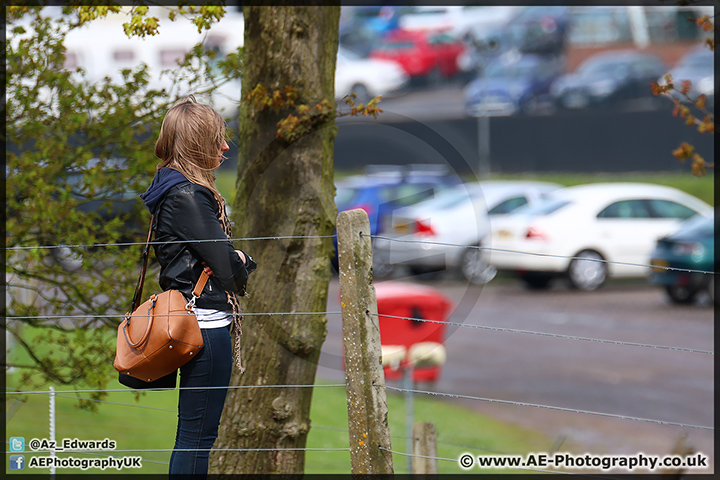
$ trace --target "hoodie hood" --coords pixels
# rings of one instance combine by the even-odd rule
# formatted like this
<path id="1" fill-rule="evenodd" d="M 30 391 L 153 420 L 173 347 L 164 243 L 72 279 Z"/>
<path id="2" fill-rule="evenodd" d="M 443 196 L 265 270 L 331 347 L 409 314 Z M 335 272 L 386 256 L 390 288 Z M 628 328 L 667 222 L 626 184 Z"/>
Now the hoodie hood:
<path id="1" fill-rule="evenodd" d="M 184 175 L 178 171 L 167 167 L 162 167 L 156 174 L 146 192 L 140 195 L 145 204 L 153 215 L 158 204 L 168 190 L 178 184 L 189 180 Z"/>

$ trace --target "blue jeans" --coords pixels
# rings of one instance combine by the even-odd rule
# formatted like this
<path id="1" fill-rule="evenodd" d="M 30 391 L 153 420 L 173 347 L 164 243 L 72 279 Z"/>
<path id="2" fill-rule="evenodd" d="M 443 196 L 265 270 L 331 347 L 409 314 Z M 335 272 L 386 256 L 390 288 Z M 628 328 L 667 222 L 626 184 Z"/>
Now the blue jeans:
<path id="1" fill-rule="evenodd" d="M 171 456 L 169 470 L 170 478 L 201 479 L 206 478 L 208 471 L 209 453 L 218 435 L 218 428 L 227 393 L 227 388 L 195 389 L 182 390 L 182 387 L 227 387 L 230 381 L 232 365 L 232 342 L 228 327 L 202 329 L 204 344 L 197 357 L 180 367 L 180 387 L 178 407 L 178 423 L 174 450 Z"/>

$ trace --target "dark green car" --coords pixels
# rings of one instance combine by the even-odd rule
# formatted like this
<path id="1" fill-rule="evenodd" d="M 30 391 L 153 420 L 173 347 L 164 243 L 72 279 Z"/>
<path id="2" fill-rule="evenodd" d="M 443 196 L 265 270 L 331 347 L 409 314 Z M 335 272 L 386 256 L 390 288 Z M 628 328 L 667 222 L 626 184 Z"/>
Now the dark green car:
<path id="1" fill-rule="evenodd" d="M 670 300 L 676 304 L 691 304 L 701 292 L 707 292 L 712 302 L 715 303 L 714 286 L 714 274 L 705 272 L 715 272 L 714 259 L 714 217 L 706 217 L 698 215 L 684 223 L 678 231 L 673 234 L 658 240 L 656 247 L 651 256 L 651 272 L 650 279 L 651 283 L 663 286 Z M 669 267 L 681 270 L 668 270 L 663 267 Z"/>

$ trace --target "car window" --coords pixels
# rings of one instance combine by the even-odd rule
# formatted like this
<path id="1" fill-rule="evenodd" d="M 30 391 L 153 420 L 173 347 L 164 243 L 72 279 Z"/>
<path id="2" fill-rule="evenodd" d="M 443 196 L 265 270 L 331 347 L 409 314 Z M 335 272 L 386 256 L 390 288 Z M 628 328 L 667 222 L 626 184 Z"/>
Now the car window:
<path id="1" fill-rule="evenodd" d="M 383 45 L 378 46 L 378 50 L 397 50 L 410 49 L 414 47 L 414 43 L 410 41 L 397 41 L 393 42 L 389 42 Z"/>
<path id="2" fill-rule="evenodd" d="M 518 196 L 506 200 L 497 205 L 488 211 L 488 214 L 492 215 L 509 213 L 524 205 L 528 204 L 526 197 L 522 196 Z"/>
<path id="3" fill-rule="evenodd" d="M 336 195 L 335 200 L 336 205 L 343 206 L 349 203 L 354 197 L 357 190 L 355 188 L 343 187 L 337 187 Z"/>
<path id="4" fill-rule="evenodd" d="M 404 184 L 396 187 L 394 190 L 393 200 L 397 205 L 404 206 L 410 205 L 426 199 L 432 197 L 435 191 L 433 187 L 428 185 L 408 184 Z"/>
<path id="5" fill-rule="evenodd" d="M 599 218 L 620 218 L 624 219 L 635 218 L 650 218 L 651 216 L 644 200 L 625 200 L 612 203 L 603 210 L 596 216 Z"/>
<path id="6" fill-rule="evenodd" d="M 687 219 L 695 215 L 697 212 L 685 206 L 672 201 L 653 199 L 648 201 L 654 217 L 665 218 L 672 218 Z"/>
<path id="7" fill-rule="evenodd" d="M 512 213 L 527 215 L 538 216 L 549 215 L 557 211 L 572 203 L 568 200 L 562 199 L 548 199 L 539 203 L 528 204 L 517 209 Z"/>

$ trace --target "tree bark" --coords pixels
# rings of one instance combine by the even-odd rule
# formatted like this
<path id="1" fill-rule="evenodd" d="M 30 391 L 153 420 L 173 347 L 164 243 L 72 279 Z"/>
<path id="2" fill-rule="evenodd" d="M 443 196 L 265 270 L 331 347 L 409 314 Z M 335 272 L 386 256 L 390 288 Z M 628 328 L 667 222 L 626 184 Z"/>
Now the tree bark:
<path id="1" fill-rule="evenodd" d="M 249 298 L 242 301 L 245 312 L 322 312 L 326 310 L 335 221 L 333 153 L 336 128 L 333 118 L 316 126 L 310 133 L 291 143 L 276 138 L 276 122 L 294 112 L 294 108 L 257 110 L 243 99 L 239 115 L 240 132 L 237 191 L 233 206 L 234 238 L 296 236 L 305 238 L 240 241 L 237 246 L 250 253 L 259 265 L 248 281 Z M 334 104 L 334 81 L 340 8 L 323 6 L 281 7 L 244 6 L 244 59 L 242 79 L 243 96 L 259 84 L 271 92 L 293 86 L 298 92 L 296 103 L 312 106 L 324 99 Z M 210 472 L 220 474 L 279 473 L 302 473 L 304 469 L 304 451 L 229 452 L 219 449 L 274 449 L 305 448 L 310 425 L 309 413 L 313 388 L 251 388 L 231 389 L 227 397 L 218 439 L 210 460 Z M 247 316 L 243 322 L 242 357 L 246 372 L 233 372 L 231 385 L 255 386 L 268 385 L 313 385 L 321 347 L 326 335 L 326 316 L 318 315 L 271 315 Z"/>

